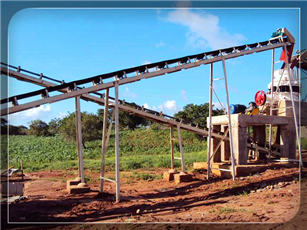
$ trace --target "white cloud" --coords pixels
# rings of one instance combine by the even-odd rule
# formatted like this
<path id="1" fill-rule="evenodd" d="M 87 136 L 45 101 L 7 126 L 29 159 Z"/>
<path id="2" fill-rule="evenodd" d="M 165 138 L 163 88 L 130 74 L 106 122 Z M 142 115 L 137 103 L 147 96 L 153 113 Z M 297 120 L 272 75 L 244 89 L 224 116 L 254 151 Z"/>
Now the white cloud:
<path id="1" fill-rule="evenodd" d="M 69 115 L 69 113 L 67 112 L 59 112 L 56 117 L 58 119 L 63 119 L 65 117 Z"/>
<path id="2" fill-rule="evenodd" d="M 214 109 L 223 109 L 223 108 L 219 102 L 212 102 L 213 108 Z M 223 106 L 224 106 L 224 105 L 223 104 Z"/>
<path id="3" fill-rule="evenodd" d="M 161 41 L 160 42 L 155 44 L 155 47 L 158 48 L 165 46 L 165 43 Z"/>
<path id="4" fill-rule="evenodd" d="M 145 107 L 143 108 L 150 109 L 150 107 L 146 102 L 143 106 Z"/>
<path id="5" fill-rule="evenodd" d="M 163 103 L 163 104 L 158 106 L 159 110 L 163 111 L 164 112 L 173 114 L 174 113 L 178 112 L 180 109 L 177 105 L 176 101 L 174 100 L 168 100 Z"/>
<path id="6" fill-rule="evenodd" d="M 157 106 L 153 105 L 154 106 L 151 106 L 148 104 L 147 103 L 143 104 L 144 107 L 150 109 L 151 109 L 158 112 L 162 111 L 164 113 L 172 115 L 173 114 L 179 111 L 180 109 L 177 105 L 176 101 L 174 100 L 168 100 L 164 102 L 164 103 Z"/>
<path id="7" fill-rule="evenodd" d="M 144 65 L 151 64 L 151 62 L 146 60 L 141 64 Z"/>
<path id="8" fill-rule="evenodd" d="M 178 109 L 176 103 L 176 101 L 174 100 L 170 100 L 166 101 L 163 105 L 163 107 L 171 111 L 176 111 Z"/>
<path id="9" fill-rule="evenodd" d="M 185 90 L 181 90 L 181 95 L 184 101 L 187 101 L 187 97 L 186 92 Z"/>
<path id="10" fill-rule="evenodd" d="M 152 106 L 152 110 L 159 111 L 160 109 L 160 111 L 162 110 L 157 107 L 158 106 Z"/>
<path id="11" fill-rule="evenodd" d="M 30 121 L 38 119 L 43 120 L 47 117 L 51 110 L 51 106 L 48 104 L 46 105 L 42 105 L 38 107 L 12 114 L 9 117 L 9 122 L 12 124 L 25 124 Z"/>
<path id="12" fill-rule="evenodd" d="M 130 87 L 125 87 L 123 94 L 124 97 L 127 97 L 131 99 L 136 99 L 137 98 L 137 94 L 133 92 L 128 88 Z"/>
<path id="13" fill-rule="evenodd" d="M 24 114 L 23 115 L 27 117 L 38 117 L 42 114 L 48 112 L 52 111 L 51 110 L 51 106 L 49 105 L 41 105 L 41 106 L 34 108 L 24 111 Z"/>
<path id="14" fill-rule="evenodd" d="M 189 31 L 186 35 L 188 39 L 189 44 L 196 48 L 209 48 L 216 49 L 230 47 L 242 43 L 246 38 L 241 34 L 231 34 L 221 27 L 219 23 L 219 19 L 217 16 L 203 12 L 201 13 L 196 13 L 191 11 L 187 9 L 179 9 L 169 13 L 166 19 L 170 22 L 179 24 L 188 27 Z"/>

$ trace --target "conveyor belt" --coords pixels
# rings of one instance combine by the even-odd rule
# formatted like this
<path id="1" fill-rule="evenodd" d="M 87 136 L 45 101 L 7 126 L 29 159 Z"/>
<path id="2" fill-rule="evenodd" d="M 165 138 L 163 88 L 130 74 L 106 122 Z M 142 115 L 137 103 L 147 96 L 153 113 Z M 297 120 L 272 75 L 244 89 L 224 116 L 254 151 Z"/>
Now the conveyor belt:
<path id="1" fill-rule="evenodd" d="M 232 47 L 224 49 L 207 52 L 159 62 L 143 65 L 136 67 L 121 70 L 75 81 L 72 81 L 68 83 L 63 82 L 59 85 L 48 87 L 44 89 L 34 91 L 14 96 L 1 100 L 1 104 L 11 102 L 17 105 L 18 100 L 40 95 L 47 97 L 50 92 L 59 91 L 66 88 L 70 91 L 80 91 L 79 94 L 75 92 L 71 94 L 67 93 L 67 97 L 63 96 L 58 98 L 45 100 L 23 107 L 13 109 L 13 110 L 7 112 L 12 113 L 17 112 L 47 103 L 51 103 L 57 101 L 84 94 L 93 92 L 114 86 L 114 80 L 106 83 L 104 81 L 114 78 L 118 81 L 119 85 L 133 82 L 145 79 L 179 71 L 190 68 L 196 67 L 202 64 L 206 64 L 220 61 L 223 59 L 228 59 L 250 54 L 256 52 L 260 52 L 276 48 L 283 47 L 284 45 L 288 45 L 287 38 L 279 39 L 281 38 L 278 38 L 267 41 Z M 96 84 L 91 87 L 88 87 L 81 89 L 77 87 L 88 83 Z M 39 77 L 43 78 L 45 77 L 42 73 Z M 127 76 L 132 74 L 134 76 Z"/>
<path id="2" fill-rule="evenodd" d="M 208 136 L 208 131 L 207 127 L 199 127 L 199 124 L 188 123 L 182 120 L 165 114 L 161 112 L 154 111 L 135 104 L 126 102 L 123 100 L 119 100 L 119 109 L 125 112 L 148 119 L 153 121 L 159 123 L 170 126 L 180 126 L 181 129 L 189 131 L 197 134 L 203 136 Z M 1 74 L 16 78 L 16 79 L 27 82 L 36 84 L 41 86 L 48 87 L 56 86 L 56 84 L 42 79 L 41 78 L 42 75 L 27 70 L 23 70 L 20 68 L 2 63 L 0 64 L 7 67 L 0 67 L 1 71 Z M 95 96 L 87 94 L 85 95 L 81 95 L 81 98 L 87 101 L 90 101 L 101 105 L 105 105 L 104 95 L 96 92 L 94 92 Z M 260 146 L 255 143 L 247 143 L 248 148 L 253 150 L 257 149 L 268 152 L 270 150 L 264 146 Z M 228 140 L 224 133 L 213 129 L 211 136 L 214 138 Z M 109 98 L 114 101 L 109 101 L 110 107 L 115 107 L 114 98 L 110 97 Z M 62 82 L 56 79 L 48 77 L 48 81 L 49 80 L 56 82 Z M 64 89 L 60 92 L 66 92 L 67 89 Z M 278 152 L 274 151 L 275 154 L 279 154 Z M 29 74 L 21 73 L 20 71 L 24 72 Z M 33 77 L 36 76 L 39 76 L 39 78 Z M 28 75 L 30 74 L 34 76 Z"/>
<path id="3" fill-rule="evenodd" d="M 193 132 L 200 135 L 207 136 L 209 130 L 205 127 L 201 127 L 197 124 L 189 123 L 177 118 L 168 115 L 161 112 L 159 112 L 131 103 L 126 102 L 123 100 L 119 100 L 119 109 L 125 112 L 151 120 L 155 122 L 161 123 L 165 125 L 174 126 L 180 125 L 182 129 Z M 46 87 L 56 86 L 56 84 L 49 81 L 43 80 L 34 76 L 41 76 L 39 74 L 26 70 L 22 72 L 32 73 L 33 76 L 26 74 L 15 71 L 18 67 L 6 65 L 5 63 L 1 63 L 2 65 L 8 67 L 0 67 L 1 71 L 1 74 L 7 75 L 15 78 L 19 80 L 35 84 Z M 92 95 L 82 95 L 81 98 L 87 101 L 90 101 L 101 105 L 105 105 L 104 94 L 94 93 L 100 97 Z M 219 131 L 214 131 L 213 137 L 219 138 L 223 137 L 224 133 Z M 109 96 L 110 102 L 110 107 L 114 107 L 115 98 Z M 56 79 L 47 77 L 50 80 L 56 82 L 62 82 Z M 65 89 L 60 92 L 66 92 Z"/>

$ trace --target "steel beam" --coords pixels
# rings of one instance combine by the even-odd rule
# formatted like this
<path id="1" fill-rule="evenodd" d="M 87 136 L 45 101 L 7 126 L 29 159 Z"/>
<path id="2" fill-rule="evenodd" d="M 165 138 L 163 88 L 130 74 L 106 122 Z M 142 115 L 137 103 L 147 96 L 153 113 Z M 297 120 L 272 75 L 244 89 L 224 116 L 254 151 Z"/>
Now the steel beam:
<path id="1" fill-rule="evenodd" d="M 211 63 L 210 68 L 210 74 L 209 91 L 209 116 L 208 133 L 207 142 L 208 146 L 207 153 L 207 163 L 208 167 L 207 172 L 207 179 L 211 178 L 210 177 L 211 169 L 211 165 L 210 161 L 211 157 L 211 146 L 212 142 L 211 138 L 212 132 L 212 102 L 213 84 L 213 63 Z"/>
<path id="2" fill-rule="evenodd" d="M 204 59 L 191 63 L 183 64 L 173 67 L 162 69 L 156 71 L 145 73 L 136 74 L 136 76 L 124 78 L 117 81 L 119 85 L 131 83 L 142 79 L 146 79 L 163 75 L 167 73 L 171 73 L 176 72 L 183 69 L 189 68 L 196 67 L 202 64 L 207 64 L 212 63 L 245 55 L 250 54 L 256 52 L 260 52 L 271 49 L 281 47 L 287 43 L 280 43 L 243 51 L 215 57 L 208 59 Z M 114 81 L 106 83 L 95 85 L 96 86 L 89 87 L 66 93 L 67 94 L 50 97 L 40 100 L 33 101 L 33 102 L 15 106 L 13 107 L 9 107 L 8 113 L 10 114 L 21 111 L 31 108 L 36 107 L 43 104 L 56 102 L 57 101 L 64 100 L 73 97 L 101 90 L 108 88 L 114 87 Z M 59 85 L 55 87 L 48 87 L 48 88 L 32 92 L 20 95 L 16 95 L 17 100 L 19 99 L 31 97 L 35 95 L 39 95 L 46 90 L 49 92 L 66 88 L 69 84 L 73 84 L 76 82 L 64 83 L 63 86 Z M 1 100 L 1 104 L 11 101 L 14 97 L 9 98 Z M 1 109 L 1 115 L 6 115 L 7 111 Z"/>
<path id="3" fill-rule="evenodd" d="M 102 157 L 101 161 L 100 178 L 100 193 L 104 192 L 103 191 L 104 180 L 105 164 L 105 158 L 107 147 L 106 143 L 107 135 L 108 117 L 108 113 L 109 95 L 109 89 L 106 90 L 105 99 L 104 113 L 103 122 L 102 141 Z"/>
<path id="4" fill-rule="evenodd" d="M 119 112 L 118 103 L 119 105 L 118 98 L 118 88 L 119 86 L 117 81 L 115 81 L 115 161 L 116 179 L 116 202 L 119 202 L 120 200 L 120 155 L 119 136 Z"/>
<path id="5" fill-rule="evenodd" d="M 225 87 L 226 92 L 227 106 L 228 124 L 229 135 L 230 147 L 231 158 L 232 168 L 232 179 L 235 180 L 235 168 L 236 162 L 234 157 L 233 146 L 232 126 L 231 121 L 230 107 L 229 100 L 228 86 L 227 79 L 226 66 L 224 58 L 223 61 L 223 69 L 224 73 Z"/>
<path id="6" fill-rule="evenodd" d="M 170 127 L 170 145 L 171 161 L 171 169 L 174 169 L 174 132 L 173 127 Z"/>
<path id="7" fill-rule="evenodd" d="M 82 136 L 81 119 L 80 102 L 80 98 L 78 95 L 75 99 L 76 113 L 75 113 L 76 131 L 76 138 L 78 154 L 79 168 L 79 176 L 81 179 L 81 183 L 85 183 L 84 172 L 83 152 L 82 145 Z"/>
<path id="8" fill-rule="evenodd" d="M 126 112 L 137 115 L 138 116 L 143 117 L 152 121 L 166 125 L 177 127 L 178 121 L 173 120 L 163 117 L 152 114 L 124 105 L 120 104 L 122 105 L 119 105 L 119 109 L 125 112 Z M 16 79 L 44 86 L 48 86 L 57 85 L 50 82 L 41 80 L 12 70 L 8 71 L 7 70 L 6 68 L 1 67 L 1 73 L 16 78 Z M 185 130 L 193 132 L 203 136 L 207 136 L 207 131 L 200 128 L 184 124 L 181 124 L 181 128 Z M 95 96 L 87 94 L 83 95 L 81 95 L 81 98 L 87 101 L 90 101 L 96 103 L 100 105 L 105 105 L 105 99 Z M 223 135 L 218 133 L 212 133 L 212 136 L 216 138 L 223 138 Z M 109 102 L 109 107 L 114 107 L 114 102 L 110 101 Z M 67 92 L 67 89 L 62 89 L 61 92 Z"/>
<path id="9" fill-rule="evenodd" d="M 182 139 L 180 125 L 177 125 L 178 139 L 179 143 L 180 153 L 182 168 L 182 172 L 186 172 L 185 162 L 184 157 L 184 152 L 182 143 Z"/>

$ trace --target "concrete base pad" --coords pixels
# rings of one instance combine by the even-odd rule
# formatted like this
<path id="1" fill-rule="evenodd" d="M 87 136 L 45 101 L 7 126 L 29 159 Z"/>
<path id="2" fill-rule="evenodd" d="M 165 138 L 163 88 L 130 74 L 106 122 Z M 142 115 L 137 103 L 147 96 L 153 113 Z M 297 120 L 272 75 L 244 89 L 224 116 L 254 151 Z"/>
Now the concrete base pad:
<path id="1" fill-rule="evenodd" d="M 193 169 L 201 169 L 206 170 L 208 169 L 208 165 L 207 162 L 194 162 L 193 165 Z M 227 165 L 224 163 L 211 163 L 211 168 L 219 168 L 225 166 L 223 165 Z"/>
<path id="2" fill-rule="evenodd" d="M 163 179 L 167 181 L 173 181 L 174 179 L 174 175 L 178 173 L 176 170 L 170 170 L 163 173 Z"/>
<path id="3" fill-rule="evenodd" d="M 180 172 L 182 173 L 175 174 L 174 177 L 175 183 L 178 184 L 182 182 L 188 182 L 192 180 L 192 175 L 190 174 L 184 173 Z"/>
<path id="4" fill-rule="evenodd" d="M 237 166 L 236 169 L 236 175 L 239 176 L 248 176 L 256 173 L 260 173 L 263 172 L 269 168 L 267 165 L 257 165 L 251 166 L 245 165 L 247 166 Z"/>
<path id="5" fill-rule="evenodd" d="M 235 166 L 235 170 L 236 174 L 237 177 L 248 176 L 256 173 L 260 173 L 270 168 L 278 167 L 279 166 L 292 165 L 291 163 L 287 162 L 276 162 L 278 163 L 263 164 L 259 164 L 239 165 Z M 211 168 L 212 166 L 212 173 L 218 176 L 225 178 L 231 178 L 232 176 L 232 172 L 230 171 L 222 171 L 218 169 L 224 169 L 231 170 L 231 166 L 230 164 L 218 163 L 212 163 Z M 194 169 L 207 169 L 208 167 L 207 162 L 196 162 L 192 165 Z"/>
<path id="6" fill-rule="evenodd" d="M 203 169 L 207 169 L 208 167 L 208 166 L 207 162 L 194 162 L 193 165 L 193 169 L 199 170 Z"/>
<path id="7" fill-rule="evenodd" d="M 67 183 L 67 189 L 72 185 L 79 185 L 77 184 L 81 183 L 81 178 L 78 177 L 72 180 L 68 180 Z"/>
<path id="8" fill-rule="evenodd" d="M 90 191 L 90 187 L 88 186 L 84 183 L 80 183 L 76 185 L 73 185 L 67 186 L 67 192 L 70 194 L 75 194 L 86 193 Z"/>

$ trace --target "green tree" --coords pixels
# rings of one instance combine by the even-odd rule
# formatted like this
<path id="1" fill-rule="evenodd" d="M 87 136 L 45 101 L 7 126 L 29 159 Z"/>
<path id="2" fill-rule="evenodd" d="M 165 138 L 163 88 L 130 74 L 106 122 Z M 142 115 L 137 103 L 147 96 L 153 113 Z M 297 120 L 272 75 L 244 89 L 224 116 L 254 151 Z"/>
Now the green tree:
<path id="1" fill-rule="evenodd" d="M 11 135 L 26 135 L 28 130 L 28 128 L 24 126 L 20 126 L 8 125 L 7 119 L 1 118 L 1 134 L 3 135 L 7 135 L 9 133 Z"/>
<path id="2" fill-rule="evenodd" d="M 186 122 L 197 124 L 201 127 L 206 127 L 206 120 L 209 115 L 209 103 L 206 103 L 204 104 L 197 105 L 193 104 L 188 104 L 184 107 L 182 111 L 180 111 L 174 115 L 177 118 L 179 118 Z M 219 109 L 213 109 L 212 111 L 212 115 L 214 116 L 223 114 L 223 111 Z"/>
<path id="3" fill-rule="evenodd" d="M 133 115 L 123 111 L 119 110 L 119 123 L 121 128 L 126 128 L 132 130 L 136 129 L 136 128 L 141 126 L 145 126 L 149 125 L 149 121 L 139 116 Z M 99 109 L 97 112 L 98 115 L 100 120 L 103 120 L 104 109 Z M 128 103 L 130 104 L 125 104 L 125 105 L 133 108 L 137 108 L 137 104 L 133 103 Z M 110 122 L 113 110 L 113 108 L 109 110 L 108 119 L 109 123 Z"/>
<path id="4" fill-rule="evenodd" d="M 54 136 L 55 134 L 59 133 L 59 129 L 62 123 L 62 120 L 58 118 L 55 118 L 51 120 L 48 124 L 49 128 L 48 129 L 49 134 Z"/>
<path id="5" fill-rule="evenodd" d="M 119 112 L 119 123 L 121 128 L 126 128 L 132 130 L 136 129 L 137 127 L 144 126 L 148 125 L 149 123 L 147 120 L 139 116 L 133 115 L 126 112 L 120 111 Z"/>
<path id="6" fill-rule="evenodd" d="M 49 135 L 48 128 L 49 128 L 48 124 L 40 120 L 33 120 L 35 121 L 31 121 L 29 132 L 29 134 L 39 136 L 47 136 Z"/>
<path id="7" fill-rule="evenodd" d="M 101 139 L 102 127 L 102 122 L 97 115 L 84 112 L 82 112 L 81 115 L 82 138 L 82 143 L 85 148 L 85 142 L 88 141 L 94 140 Z M 75 117 L 75 113 L 70 113 L 68 116 L 64 117 L 60 123 L 59 132 L 67 139 L 71 141 L 76 140 L 76 128 Z"/>

